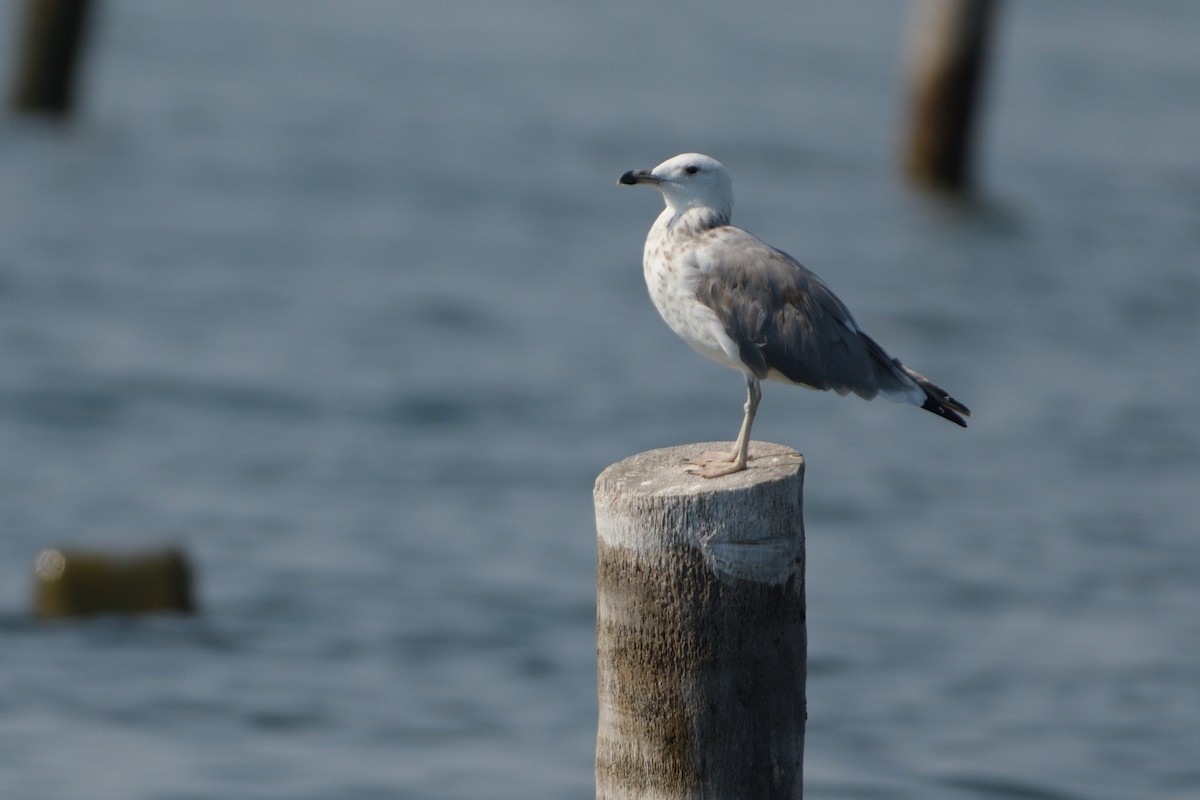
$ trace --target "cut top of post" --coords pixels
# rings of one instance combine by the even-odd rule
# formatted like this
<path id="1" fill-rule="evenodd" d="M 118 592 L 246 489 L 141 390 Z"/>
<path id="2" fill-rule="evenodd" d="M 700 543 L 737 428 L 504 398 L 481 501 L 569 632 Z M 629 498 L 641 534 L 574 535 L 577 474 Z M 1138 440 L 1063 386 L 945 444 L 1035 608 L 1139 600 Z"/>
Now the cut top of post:
<path id="1" fill-rule="evenodd" d="M 671 496 L 722 492 L 743 489 L 754 484 L 788 479 L 798 473 L 803 475 L 804 457 L 793 449 L 782 445 L 756 441 L 751 443 L 750 461 L 746 470 L 715 479 L 701 478 L 686 471 L 687 462 L 703 451 L 729 450 L 729 442 L 713 442 L 684 445 L 647 451 L 627 458 L 608 467 L 596 479 L 596 492 L 631 491 L 641 495 Z"/>
<path id="2" fill-rule="evenodd" d="M 752 442 L 748 469 L 712 480 L 687 473 L 686 462 L 702 451 L 728 448 L 728 443 L 693 444 L 649 451 L 632 456 L 605 469 L 597 479 L 594 492 L 599 540 L 603 546 L 626 549 L 642 554 L 685 547 L 699 551 L 717 577 L 781 585 L 803 567 L 802 489 L 805 460 L 796 450 L 777 444 Z"/>

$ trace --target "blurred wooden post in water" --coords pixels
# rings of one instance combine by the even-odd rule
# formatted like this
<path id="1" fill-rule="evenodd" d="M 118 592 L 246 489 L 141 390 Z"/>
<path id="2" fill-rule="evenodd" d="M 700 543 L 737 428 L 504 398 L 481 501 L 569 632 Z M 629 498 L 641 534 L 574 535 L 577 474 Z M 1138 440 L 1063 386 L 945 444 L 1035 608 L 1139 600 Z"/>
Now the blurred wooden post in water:
<path id="1" fill-rule="evenodd" d="M 185 554 L 178 548 L 156 550 L 123 555 L 97 550 L 43 550 L 34 563 L 35 580 L 33 602 L 35 615 L 44 618 L 101 614 L 137 614 L 171 612 L 191 613 L 196 610 L 192 586 L 192 571 Z"/>
<path id="2" fill-rule="evenodd" d="M 919 0 L 912 18 L 907 62 L 910 114 L 904 166 L 909 178 L 919 184 L 954 191 L 965 191 L 971 184 L 972 150 L 992 25 L 998 0 Z"/>
<path id="3" fill-rule="evenodd" d="M 696 797 L 765 800 L 801 798 L 806 702 L 805 552 L 802 513 L 803 457 L 787 447 L 754 442 L 749 470 L 710 481 L 685 473 L 684 462 L 705 449 L 729 448 L 729 444 L 695 445 L 645 452 L 608 467 L 597 479 L 594 494 L 598 539 L 597 620 L 599 716 L 596 763 L 597 800 L 689 800 Z"/>
<path id="4" fill-rule="evenodd" d="M 25 0 L 11 104 L 17 111 L 63 115 L 70 112 L 74 95 L 75 77 L 91 0 Z"/>

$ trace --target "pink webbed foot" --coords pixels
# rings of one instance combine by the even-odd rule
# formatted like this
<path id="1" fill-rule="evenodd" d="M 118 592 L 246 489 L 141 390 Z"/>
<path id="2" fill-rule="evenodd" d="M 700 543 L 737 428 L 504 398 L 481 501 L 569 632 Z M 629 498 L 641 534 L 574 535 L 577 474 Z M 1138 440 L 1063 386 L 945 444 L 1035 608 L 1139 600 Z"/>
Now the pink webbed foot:
<path id="1" fill-rule="evenodd" d="M 711 479 L 738 472 L 746 469 L 746 463 L 739 463 L 736 453 L 732 454 L 727 452 L 707 451 L 686 462 L 689 466 L 687 472 L 707 479 Z"/>

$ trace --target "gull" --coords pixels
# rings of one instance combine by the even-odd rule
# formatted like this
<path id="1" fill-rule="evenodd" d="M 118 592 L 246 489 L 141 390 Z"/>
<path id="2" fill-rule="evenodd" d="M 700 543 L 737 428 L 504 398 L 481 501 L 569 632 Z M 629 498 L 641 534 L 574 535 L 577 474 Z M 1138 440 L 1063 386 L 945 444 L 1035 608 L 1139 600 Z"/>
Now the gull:
<path id="1" fill-rule="evenodd" d="M 689 462 L 691 473 L 710 479 L 747 469 L 751 429 L 761 398 L 760 380 L 770 380 L 845 395 L 852 392 L 868 400 L 882 394 L 888 400 L 913 404 L 965 428 L 969 409 L 931 381 L 900 362 L 862 331 L 843 302 L 813 273 L 788 254 L 770 246 L 748 232 L 730 224 L 733 199 L 731 175 L 719 161 L 700 153 L 683 153 L 649 169 L 629 170 L 618 179 L 619 185 L 650 185 L 662 193 L 666 205 L 646 236 L 643 258 L 644 274 L 652 301 L 668 326 L 700 355 L 744 374 L 748 393 L 741 427 L 731 452 L 706 452 Z"/>

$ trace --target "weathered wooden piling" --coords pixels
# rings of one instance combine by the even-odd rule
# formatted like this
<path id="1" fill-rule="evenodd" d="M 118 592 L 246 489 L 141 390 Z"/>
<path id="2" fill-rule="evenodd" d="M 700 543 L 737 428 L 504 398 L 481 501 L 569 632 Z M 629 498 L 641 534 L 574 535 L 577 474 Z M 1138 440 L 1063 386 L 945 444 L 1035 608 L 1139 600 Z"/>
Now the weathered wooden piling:
<path id="1" fill-rule="evenodd" d="M 174 547 L 129 554 L 119 554 L 97 550 L 47 549 L 35 558 L 33 604 L 35 614 L 42 618 L 99 614 L 136 614 L 170 612 L 189 613 L 195 611 L 191 569 L 184 553 Z"/>
<path id="2" fill-rule="evenodd" d="M 70 112 L 75 94 L 76 74 L 90 7 L 90 0 L 25 0 L 12 95 L 12 104 L 17 111 L 57 115 L 64 115 Z"/>
<path id="3" fill-rule="evenodd" d="M 686 473 L 685 461 L 706 449 L 730 449 L 730 443 L 690 445 L 642 453 L 608 467 L 597 479 L 594 494 L 598 539 L 597 620 L 599 717 L 596 760 L 597 800 L 801 799 L 806 700 L 805 552 L 802 514 L 803 456 L 783 446 L 754 442 L 748 470 L 710 481 Z"/>
<path id="4" fill-rule="evenodd" d="M 970 188 L 977 123 L 992 26 L 999 0 L 919 0 L 913 14 L 908 47 L 907 72 L 910 111 L 904 165 L 909 178 L 919 184 L 952 191 L 962 191 Z"/>

